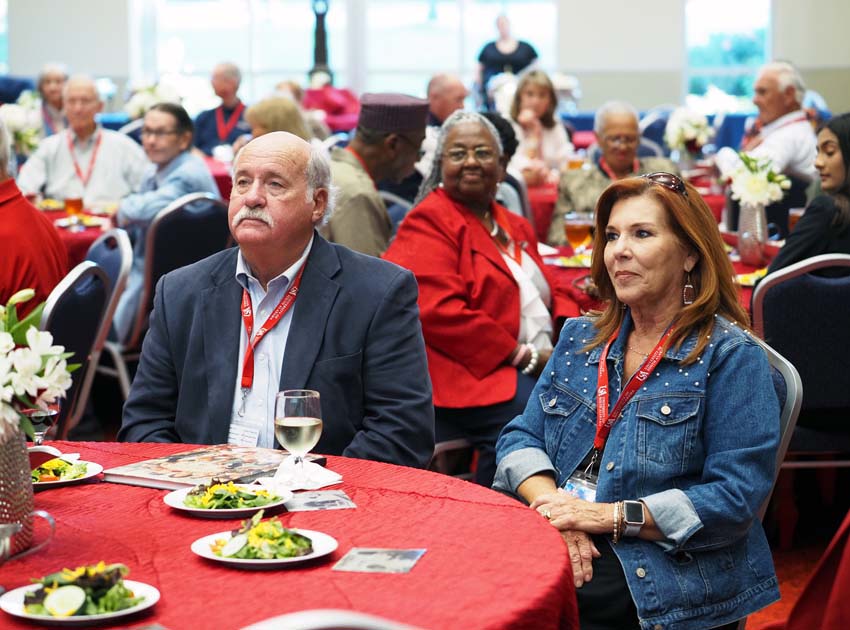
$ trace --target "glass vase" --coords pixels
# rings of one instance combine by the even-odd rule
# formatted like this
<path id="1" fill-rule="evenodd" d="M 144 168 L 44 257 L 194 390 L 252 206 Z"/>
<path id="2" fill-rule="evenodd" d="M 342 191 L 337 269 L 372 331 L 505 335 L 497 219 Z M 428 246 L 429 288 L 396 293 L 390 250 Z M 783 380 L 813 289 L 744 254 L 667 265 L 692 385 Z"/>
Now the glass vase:
<path id="1" fill-rule="evenodd" d="M 749 265 L 760 267 L 764 265 L 764 247 L 768 236 L 767 223 L 764 204 L 741 203 L 740 207 L 738 231 L 738 251 L 742 262 Z"/>
<path id="2" fill-rule="evenodd" d="M 15 428 L 5 431 L 4 437 L 0 438 L 0 524 L 20 524 L 21 528 L 13 537 L 9 553 L 14 555 L 30 547 L 33 537 L 33 515 L 34 501 L 28 452 L 23 432 Z"/>

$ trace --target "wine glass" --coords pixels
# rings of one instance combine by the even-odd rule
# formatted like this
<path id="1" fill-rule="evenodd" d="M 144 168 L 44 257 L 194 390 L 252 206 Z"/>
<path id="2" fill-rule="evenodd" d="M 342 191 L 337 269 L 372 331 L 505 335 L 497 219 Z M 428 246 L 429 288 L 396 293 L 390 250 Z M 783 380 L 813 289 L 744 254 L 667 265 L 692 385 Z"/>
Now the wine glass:
<path id="1" fill-rule="evenodd" d="M 296 471 L 296 477 L 298 481 L 303 481 L 304 475 L 304 468 L 303 461 L 309 452 L 319 441 L 322 431 L 322 427 L 320 395 L 318 391 L 310 390 L 285 390 L 277 393 L 275 405 L 275 435 L 279 443 L 295 457 Z"/>
<path id="2" fill-rule="evenodd" d="M 585 213 L 569 213 L 565 215 L 565 235 L 572 248 L 575 256 L 585 251 L 584 243 L 590 238 L 593 225 L 593 216 Z"/>
<path id="3" fill-rule="evenodd" d="M 37 446 L 43 444 L 45 435 L 54 426 L 58 419 L 59 413 L 58 405 L 50 405 L 46 408 L 31 408 L 25 409 L 20 412 L 28 418 L 33 428 L 34 433 L 33 444 Z"/>

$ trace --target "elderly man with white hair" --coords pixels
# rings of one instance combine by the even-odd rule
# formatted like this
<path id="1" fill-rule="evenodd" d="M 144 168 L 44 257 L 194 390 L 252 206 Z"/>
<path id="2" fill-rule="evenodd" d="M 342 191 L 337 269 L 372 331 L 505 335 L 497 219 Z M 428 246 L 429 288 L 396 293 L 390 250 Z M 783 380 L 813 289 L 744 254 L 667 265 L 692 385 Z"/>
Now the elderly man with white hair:
<path id="1" fill-rule="evenodd" d="M 417 287 L 412 273 L 388 262 L 328 242 L 315 231 L 329 211 L 332 198 L 330 165 L 324 151 L 287 132 L 271 132 L 249 142 L 236 157 L 228 217 L 237 246 L 163 276 L 157 286 L 152 316 L 137 372 L 124 412 L 119 440 L 275 447 L 274 412 L 276 393 L 286 389 L 312 389 L 320 392 L 324 427 L 315 451 L 424 468 L 434 449 L 434 422 L 431 389 L 417 303 Z"/>
<path id="2" fill-rule="evenodd" d="M 792 64 L 782 61 L 767 63 L 761 68 L 755 82 L 753 102 L 758 109 L 758 117 L 742 143 L 741 149 L 754 157 L 771 159 L 775 170 L 791 178 L 792 188 L 781 203 L 768 208 L 768 220 L 777 225 L 783 238 L 787 235 L 788 207 L 802 207 L 806 205 L 805 186 L 818 176 L 814 164 L 817 148 L 816 137 L 802 104 L 806 89 L 800 73 Z M 737 153 L 729 147 L 724 147 L 716 154 L 716 165 L 722 176 L 727 177 L 741 164 Z M 737 213 L 733 211 L 732 228 L 737 224 Z"/>
<path id="3" fill-rule="evenodd" d="M 194 145 L 207 155 L 213 155 L 213 150 L 218 146 L 230 147 L 242 134 L 250 133 L 250 127 L 244 119 L 245 105 L 238 97 L 238 92 L 241 82 L 241 72 L 235 64 L 228 62 L 216 64 L 211 77 L 211 82 L 215 95 L 221 99 L 221 103 L 216 107 L 199 113 L 194 121 L 195 129 Z"/>
<path id="4" fill-rule="evenodd" d="M 86 207 L 115 202 L 138 189 L 149 163 L 141 147 L 126 135 L 99 127 L 94 116 L 104 108 L 93 79 L 87 76 L 74 76 L 65 83 L 63 94 L 64 107 L 68 125 L 64 131 L 45 138 L 20 170 L 18 185 L 25 195 L 42 194 L 47 197 L 56 199 L 81 198 Z"/>
<path id="5" fill-rule="evenodd" d="M 613 182 L 623 178 L 660 171 L 679 173 L 674 164 L 666 158 L 652 156 L 637 157 L 641 134 L 639 129 L 638 114 L 634 107 L 623 101 L 608 101 L 596 111 L 594 127 L 599 149 L 599 159 L 591 168 L 564 171 L 560 177 L 558 199 L 547 236 L 547 242 L 554 245 L 565 245 L 566 241 L 564 215 L 575 212 L 588 215 L 593 215 L 598 200 L 604 190 Z"/>

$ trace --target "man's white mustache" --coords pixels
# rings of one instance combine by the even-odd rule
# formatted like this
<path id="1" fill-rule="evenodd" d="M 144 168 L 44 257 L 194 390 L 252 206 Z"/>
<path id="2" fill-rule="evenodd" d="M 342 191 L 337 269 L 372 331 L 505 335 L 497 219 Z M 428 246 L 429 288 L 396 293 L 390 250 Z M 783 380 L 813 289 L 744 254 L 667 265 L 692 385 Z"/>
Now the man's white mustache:
<path id="1" fill-rule="evenodd" d="M 268 225 L 272 230 L 275 226 L 275 222 L 271 215 L 264 211 L 256 208 L 243 207 L 234 217 L 232 223 L 232 227 L 235 228 L 244 220 L 249 219 L 253 219 L 262 221 Z"/>

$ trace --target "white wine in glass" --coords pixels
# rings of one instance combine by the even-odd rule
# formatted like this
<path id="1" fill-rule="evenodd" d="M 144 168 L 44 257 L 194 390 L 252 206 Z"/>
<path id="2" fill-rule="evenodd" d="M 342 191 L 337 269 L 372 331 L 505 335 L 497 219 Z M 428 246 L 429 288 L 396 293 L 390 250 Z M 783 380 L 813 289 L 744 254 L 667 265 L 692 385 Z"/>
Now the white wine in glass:
<path id="1" fill-rule="evenodd" d="M 279 443 L 295 457 L 297 475 L 303 479 L 303 459 L 318 442 L 322 432 L 321 406 L 319 392 L 312 390 L 285 390 L 277 394 L 275 408 L 275 435 Z"/>

